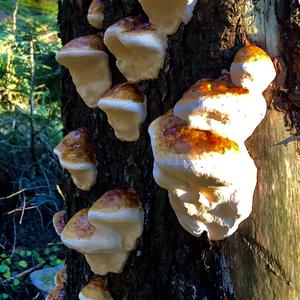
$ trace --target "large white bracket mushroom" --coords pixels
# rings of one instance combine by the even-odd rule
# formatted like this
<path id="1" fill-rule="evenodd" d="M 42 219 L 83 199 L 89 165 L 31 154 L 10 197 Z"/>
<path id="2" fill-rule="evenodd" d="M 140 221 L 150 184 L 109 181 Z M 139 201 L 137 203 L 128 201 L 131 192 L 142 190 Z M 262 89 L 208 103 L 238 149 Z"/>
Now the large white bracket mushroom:
<path id="1" fill-rule="evenodd" d="M 56 55 L 56 60 L 62 65 L 69 69 L 74 83 L 79 94 L 88 106 L 92 108 L 96 107 L 99 99 L 111 86 L 111 73 L 109 65 L 109 59 L 104 47 L 102 34 L 97 34 L 97 35 L 83 36 L 75 39 L 66 44 Z"/>
<path id="2" fill-rule="evenodd" d="M 235 62 L 243 58 L 239 72 L 233 75 L 241 87 L 234 87 L 232 83 L 224 78 L 219 80 L 200 80 L 187 91 L 179 102 L 175 105 L 174 112 L 169 112 L 155 120 L 150 124 L 149 130 L 154 157 L 154 166 L 153 173 L 157 184 L 168 190 L 170 202 L 182 227 L 194 236 L 200 236 L 206 230 L 211 240 L 221 240 L 232 234 L 237 230 L 239 223 L 249 216 L 252 208 L 252 200 L 256 182 L 257 169 L 244 144 L 245 140 L 249 137 L 262 120 L 266 112 L 266 103 L 261 93 L 275 77 L 275 70 L 271 60 L 263 57 L 260 71 L 264 73 L 264 66 L 267 66 L 267 80 L 261 82 L 255 77 L 260 60 L 262 49 L 251 52 L 246 46 L 237 53 L 239 59 L 235 58 Z"/>
<path id="3" fill-rule="evenodd" d="M 106 193 L 94 203 L 90 209 L 84 209 L 75 214 L 69 221 L 61 233 L 61 240 L 67 247 L 75 250 L 85 255 L 87 262 L 95 274 L 105 275 L 109 272 L 120 273 L 124 266 L 131 250 L 135 248 L 137 238 L 142 234 L 143 224 L 143 210 L 140 202 L 136 194 L 133 190 L 114 190 Z"/>
<path id="4" fill-rule="evenodd" d="M 212 131 L 230 139 L 236 141 L 244 142 L 252 133 L 265 116 L 267 107 L 265 99 L 261 93 L 251 93 L 246 89 L 235 87 L 229 79 L 224 76 L 222 79 L 216 80 L 204 79 L 200 80 L 189 89 L 183 96 L 181 100 L 177 102 L 174 108 L 174 115 L 187 122 L 188 126 L 193 128 Z"/>
<path id="5" fill-rule="evenodd" d="M 86 128 L 81 128 L 71 132 L 65 136 L 61 143 L 56 146 L 53 152 L 58 156 L 60 163 L 63 168 L 67 169 L 71 176 L 75 185 L 80 189 L 85 191 L 89 191 L 91 187 L 95 184 L 97 176 L 97 163 L 94 152 L 92 148 L 91 138 Z"/>
<path id="6" fill-rule="evenodd" d="M 148 23 L 143 23 L 138 17 L 127 17 L 110 26 L 105 32 L 104 37 L 104 42 L 109 50 L 117 59 L 116 63 L 118 68 L 128 81 L 135 82 L 144 80 L 157 78 L 159 71 L 163 66 L 167 45 L 167 37 L 159 35 Z"/>
<path id="7" fill-rule="evenodd" d="M 143 94 L 135 84 L 129 83 L 128 82 L 116 86 L 111 89 L 99 100 L 98 105 L 107 114 L 109 123 L 114 129 L 115 134 L 117 138 L 123 141 L 136 141 L 139 137 L 140 133 L 139 129 L 141 124 L 145 119 L 147 114 L 146 99 Z"/>
<path id="8" fill-rule="evenodd" d="M 103 279 L 98 276 L 95 276 L 81 291 L 79 294 L 79 300 L 113 300 L 113 299 L 110 294 L 105 285 Z"/>
<path id="9" fill-rule="evenodd" d="M 163 35 L 167 35 L 174 34 L 177 30 L 179 26 L 182 22 L 187 23 L 190 21 L 197 0 L 174 0 L 170 1 L 168 0 L 138 0 L 141 4 L 145 12 L 148 16 L 151 24 L 157 31 Z"/>
<path id="10" fill-rule="evenodd" d="M 104 15 L 104 4 L 102 0 L 93 0 L 89 7 L 88 12 L 87 18 L 90 24 L 94 27 L 98 29 L 102 29 L 103 25 Z"/>

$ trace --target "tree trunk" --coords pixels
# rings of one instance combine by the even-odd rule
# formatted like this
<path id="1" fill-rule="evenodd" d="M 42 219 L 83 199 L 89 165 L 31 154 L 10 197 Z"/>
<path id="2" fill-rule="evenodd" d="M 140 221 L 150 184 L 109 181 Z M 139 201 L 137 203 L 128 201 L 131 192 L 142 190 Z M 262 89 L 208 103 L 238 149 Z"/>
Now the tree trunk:
<path id="1" fill-rule="evenodd" d="M 300 292 L 296 276 L 299 271 L 297 260 L 300 254 L 298 242 L 299 236 L 299 179 L 296 135 L 286 139 L 292 134 L 285 126 L 299 130 L 299 96 L 300 66 L 296 59 L 299 49 L 296 44 L 299 39 L 299 3 L 292 0 L 237 0 L 198 0 L 192 20 L 187 26 L 181 26 L 175 35 L 171 36 L 164 66 L 157 79 L 139 83 L 148 99 L 148 116 L 142 127 L 141 135 L 138 141 L 133 143 L 121 142 L 115 138 L 112 128 L 108 125 L 106 115 L 99 109 L 88 109 L 77 94 L 68 71 L 63 68 L 62 85 L 62 111 L 65 127 L 65 133 L 83 126 L 88 128 L 93 136 L 93 143 L 99 164 L 97 185 L 89 192 L 82 192 L 75 188 L 67 173 L 64 181 L 68 219 L 82 208 L 89 206 L 106 191 L 113 188 L 133 186 L 138 192 L 145 210 L 144 232 L 121 274 L 111 274 L 107 276 L 108 287 L 114 299 L 285 299 L 296 299 Z M 151 121 L 173 107 L 187 89 L 200 78 L 217 78 L 224 69 L 228 69 L 235 53 L 241 47 L 244 34 L 277 58 L 278 76 L 272 87 L 265 93 L 269 106 L 268 115 L 246 144 L 258 167 L 258 180 L 251 217 L 242 224 L 236 234 L 219 243 L 209 243 L 205 234 L 200 238 L 193 237 L 180 226 L 170 205 L 166 191 L 156 185 L 152 176 L 153 158 L 147 129 Z M 86 21 L 87 10 L 91 1 L 59 0 L 59 24 L 63 44 L 76 37 L 96 32 Z M 73 251 L 67 251 L 68 276 L 67 299 L 76 299 L 79 292 L 92 275 L 83 256 Z M 137 0 L 105 0 L 105 28 L 125 16 L 145 15 Z M 125 80 L 115 67 L 115 60 L 111 55 L 111 65 L 114 85 Z"/>

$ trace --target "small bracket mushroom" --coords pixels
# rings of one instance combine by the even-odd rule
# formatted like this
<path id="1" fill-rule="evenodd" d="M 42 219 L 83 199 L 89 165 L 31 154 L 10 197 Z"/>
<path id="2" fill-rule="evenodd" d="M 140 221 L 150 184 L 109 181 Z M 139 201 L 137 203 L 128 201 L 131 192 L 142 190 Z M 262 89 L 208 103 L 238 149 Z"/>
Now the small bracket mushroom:
<path id="1" fill-rule="evenodd" d="M 53 220 L 53 225 L 56 232 L 60 237 L 61 233 L 65 226 L 65 215 L 66 213 L 63 209 L 62 211 L 56 212 L 53 217 L 52 222 Z"/>
<path id="2" fill-rule="evenodd" d="M 63 168 L 67 169 L 71 176 L 75 185 L 80 189 L 85 191 L 89 191 L 91 187 L 95 184 L 97 176 L 97 162 L 92 148 L 91 139 L 87 129 L 83 128 L 79 129 L 71 132 L 65 136 L 61 143 L 56 146 L 53 152 L 58 156 L 60 163 Z"/>
<path id="3" fill-rule="evenodd" d="M 74 83 L 79 94 L 88 106 L 92 108 L 96 107 L 99 99 L 111 86 L 111 73 L 109 65 L 109 59 L 104 47 L 102 34 L 96 34 L 98 35 L 83 36 L 75 39 L 66 44 L 56 55 L 56 60 L 62 65 L 69 69 Z"/>
<path id="4" fill-rule="evenodd" d="M 146 98 L 136 85 L 128 82 L 116 86 L 110 90 L 99 100 L 98 105 L 107 114 L 109 123 L 114 129 L 115 134 L 117 138 L 123 141 L 136 141 L 139 137 L 140 133 L 139 130 L 141 123 L 145 120 L 147 112 L 146 105 Z"/>
<path id="5" fill-rule="evenodd" d="M 79 300 L 113 300 L 113 299 L 110 294 L 106 287 L 103 279 L 98 276 L 96 276 L 92 278 L 92 279 L 81 291 L 79 294 Z"/>
<path id="6" fill-rule="evenodd" d="M 105 193 L 102 197 L 98 199 L 90 209 L 87 208 L 80 211 L 71 218 L 65 227 L 61 235 L 61 240 L 67 247 L 75 250 L 85 255 L 87 262 L 95 274 L 105 275 L 109 272 L 120 273 L 124 266 L 131 250 L 135 248 L 137 238 L 141 235 L 143 227 L 143 210 L 135 192 L 131 190 L 116 190 Z"/>
<path id="7" fill-rule="evenodd" d="M 138 17 L 127 17 L 110 26 L 105 32 L 104 37 L 104 43 L 110 51 L 117 59 L 116 63 L 118 68 L 128 81 L 135 82 L 144 80 L 157 78 L 159 72 L 163 65 L 167 46 L 167 36 L 161 36 L 147 23 L 143 23 Z"/>
<path id="8" fill-rule="evenodd" d="M 197 0 L 171 0 L 173 1 L 165 0 L 138 0 L 141 4 L 145 12 L 148 16 L 151 24 L 159 33 L 163 35 L 167 35 L 174 34 L 177 30 L 179 26 L 182 22 L 187 23 L 189 22 L 192 16 L 195 5 L 197 2 Z"/>
<path id="9" fill-rule="evenodd" d="M 90 24 L 94 27 L 98 29 L 102 29 L 103 25 L 104 15 L 104 4 L 102 0 L 93 0 L 88 10 L 88 13 L 87 18 Z"/>

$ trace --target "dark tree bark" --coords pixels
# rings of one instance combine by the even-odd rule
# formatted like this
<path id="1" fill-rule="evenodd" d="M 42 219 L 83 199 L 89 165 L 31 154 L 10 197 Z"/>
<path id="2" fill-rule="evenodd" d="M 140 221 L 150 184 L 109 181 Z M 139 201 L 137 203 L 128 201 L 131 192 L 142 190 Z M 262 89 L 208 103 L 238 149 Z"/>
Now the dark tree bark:
<path id="1" fill-rule="evenodd" d="M 300 266 L 295 266 L 299 252 L 296 236 L 299 231 L 299 192 L 296 188 L 299 178 L 296 174 L 296 146 L 292 139 L 287 148 L 278 142 L 287 136 L 285 125 L 299 129 L 297 118 L 299 114 L 299 63 L 295 60 L 298 54 L 296 44 L 299 39 L 299 3 L 292 0 L 266 1 L 238 0 L 199 0 L 192 19 L 187 26 L 181 26 L 175 35 L 171 36 L 164 66 L 157 79 L 139 83 L 148 98 L 148 116 L 143 125 L 140 139 L 133 143 L 121 142 L 116 139 L 104 113 L 98 109 L 88 109 L 77 94 L 68 71 L 62 70 L 62 114 L 65 126 L 65 133 L 83 126 L 88 128 L 93 136 L 93 145 L 99 162 L 97 183 L 88 194 L 75 188 L 67 173 L 64 181 L 68 219 L 81 209 L 89 206 L 106 191 L 113 188 L 133 186 L 138 192 L 145 210 L 145 221 L 144 232 L 121 274 L 111 274 L 107 276 L 108 287 L 114 299 L 264 299 L 296 299 L 299 288 L 296 276 Z M 197 239 L 181 228 L 169 203 L 166 191 L 156 185 L 152 176 L 153 158 L 147 129 L 150 122 L 174 106 L 184 92 L 201 77 L 217 78 L 224 68 L 228 69 L 235 53 L 241 45 L 245 33 L 273 56 L 277 56 L 278 77 L 275 83 L 266 93 L 270 109 L 266 119 L 247 143 L 259 169 L 259 181 L 255 196 L 253 213 L 234 236 L 224 242 L 210 243 L 205 235 Z M 60 34 L 63 44 L 76 37 L 96 32 L 87 22 L 86 15 L 91 0 L 77 1 L 65 0 L 59 2 L 59 14 Z M 68 276 L 67 299 L 76 299 L 79 292 L 92 275 L 83 256 L 73 251 L 67 251 Z M 105 0 L 105 28 L 125 16 L 141 15 L 147 19 L 138 2 L 134 0 Z M 115 67 L 115 60 L 111 55 L 111 65 L 114 85 L 125 80 Z M 280 249 L 280 245 L 284 245 L 284 254 Z M 287 229 L 287 218 L 291 220 Z M 283 122 L 284 118 L 289 124 Z"/>

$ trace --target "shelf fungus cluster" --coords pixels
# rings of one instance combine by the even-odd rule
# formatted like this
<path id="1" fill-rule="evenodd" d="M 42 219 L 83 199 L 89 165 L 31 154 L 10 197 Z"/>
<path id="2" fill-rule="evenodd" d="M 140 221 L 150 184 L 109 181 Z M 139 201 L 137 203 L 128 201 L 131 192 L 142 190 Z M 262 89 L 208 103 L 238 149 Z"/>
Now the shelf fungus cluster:
<path id="1" fill-rule="evenodd" d="M 274 78 L 276 74 L 271 60 L 263 50 L 253 45 L 245 45 L 236 55 L 231 70 L 231 77 L 235 79 L 233 84 L 226 76 L 218 80 L 212 80 L 204 79 L 199 81 L 189 89 L 175 106 L 173 110 L 153 121 L 150 126 L 149 130 L 154 157 L 154 177 L 158 185 L 168 190 L 170 202 L 182 227 L 194 236 L 198 236 L 207 230 L 210 240 L 221 240 L 232 234 L 237 230 L 239 223 L 249 216 L 252 208 L 252 200 L 256 182 L 257 169 L 244 144 L 245 140 L 249 137 L 264 117 L 266 110 L 266 104 L 262 92 Z M 266 81 L 257 80 L 258 68 L 263 68 L 259 71 L 267 69 Z"/>
<path id="2" fill-rule="evenodd" d="M 99 34 L 79 37 L 72 40 L 63 47 L 56 55 L 56 60 L 62 65 L 69 69 L 73 81 L 79 94 L 88 106 L 92 108 L 97 107 L 97 103 L 100 97 L 110 88 L 112 83 L 110 67 L 109 66 L 109 60 L 103 41 L 103 36 L 100 32 Z"/>
<path id="3" fill-rule="evenodd" d="M 110 294 L 106 287 L 104 282 L 103 279 L 98 276 L 94 276 L 90 282 L 83 288 L 79 294 L 79 300 L 113 300 L 113 299 Z"/>
<path id="4" fill-rule="evenodd" d="M 135 248 L 137 239 L 142 235 L 144 214 L 140 201 L 135 191 L 131 189 L 127 190 L 116 189 L 107 192 L 101 197 L 89 208 L 84 209 L 75 214 L 69 221 L 64 228 L 61 234 L 61 240 L 67 247 L 75 250 L 85 255 L 85 257 L 93 272 L 99 275 L 105 275 L 109 272 L 117 273 L 121 272 L 131 251 Z"/>
<path id="5" fill-rule="evenodd" d="M 71 176 L 75 185 L 80 189 L 85 191 L 89 191 L 91 187 L 95 184 L 97 176 L 97 163 L 95 155 L 92 147 L 91 138 L 86 128 L 81 128 L 71 132 L 65 136 L 61 143 L 56 146 L 53 152 L 58 156 L 60 163 L 63 168 L 67 169 Z"/>
<path id="6" fill-rule="evenodd" d="M 66 295 L 64 288 L 64 283 L 65 285 L 67 276 L 66 274 L 66 268 L 64 267 L 63 269 L 56 273 L 55 277 L 54 278 L 55 287 L 52 289 L 46 297 L 45 300 L 64 300 Z"/>
<path id="7" fill-rule="evenodd" d="M 107 114 L 109 123 L 114 129 L 115 134 L 117 138 L 123 141 L 134 141 L 138 139 L 140 134 L 139 128 L 141 124 L 145 119 L 147 114 L 146 101 L 145 97 L 143 94 L 135 84 L 129 83 L 127 82 L 116 86 L 107 92 L 98 102 L 98 106 Z"/>

